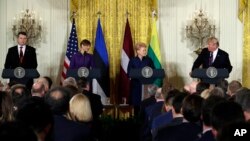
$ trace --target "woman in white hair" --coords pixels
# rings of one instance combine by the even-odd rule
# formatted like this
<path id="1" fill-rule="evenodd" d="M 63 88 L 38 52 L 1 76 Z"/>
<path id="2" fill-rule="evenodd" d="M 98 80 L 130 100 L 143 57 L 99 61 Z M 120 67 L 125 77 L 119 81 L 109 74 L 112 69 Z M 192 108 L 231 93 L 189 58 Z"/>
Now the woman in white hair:
<path id="1" fill-rule="evenodd" d="M 75 86 L 77 88 L 78 88 L 77 84 L 76 79 L 72 77 L 69 77 L 64 80 L 62 86 L 63 84 L 63 88 L 64 87 L 68 85 Z"/>

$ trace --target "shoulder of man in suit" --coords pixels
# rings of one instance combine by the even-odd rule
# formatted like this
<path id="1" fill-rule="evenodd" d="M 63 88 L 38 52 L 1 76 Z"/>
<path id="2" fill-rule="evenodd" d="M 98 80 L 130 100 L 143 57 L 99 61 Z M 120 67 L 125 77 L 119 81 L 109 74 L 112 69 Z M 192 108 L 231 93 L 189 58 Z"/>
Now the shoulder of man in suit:
<path id="1" fill-rule="evenodd" d="M 34 50 L 35 51 L 37 49 L 31 46 L 27 45 L 26 44 L 26 49 L 29 50 Z"/>

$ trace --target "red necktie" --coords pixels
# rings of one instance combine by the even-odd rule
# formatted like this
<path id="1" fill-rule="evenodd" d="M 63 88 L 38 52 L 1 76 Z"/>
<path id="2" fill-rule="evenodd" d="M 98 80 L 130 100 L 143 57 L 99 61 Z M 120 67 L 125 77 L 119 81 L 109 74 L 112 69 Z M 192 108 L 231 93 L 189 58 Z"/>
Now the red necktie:
<path id="1" fill-rule="evenodd" d="M 22 49 L 23 47 L 21 45 L 20 49 L 20 53 L 19 60 L 20 58 L 20 63 L 22 63 L 23 59 L 23 53 Z"/>

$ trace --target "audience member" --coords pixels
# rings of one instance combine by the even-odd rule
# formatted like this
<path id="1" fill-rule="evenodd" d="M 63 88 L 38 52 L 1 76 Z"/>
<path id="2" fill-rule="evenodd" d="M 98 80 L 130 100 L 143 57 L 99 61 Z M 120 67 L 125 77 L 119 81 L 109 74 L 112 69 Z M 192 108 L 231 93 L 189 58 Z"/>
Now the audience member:
<path id="1" fill-rule="evenodd" d="M 90 140 L 91 136 L 91 129 L 88 125 L 73 121 L 66 118 L 66 115 L 69 110 L 70 93 L 64 88 L 62 87 L 56 87 L 52 89 L 46 94 L 45 99 L 46 103 L 48 103 L 54 114 L 54 120 L 53 139 L 55 141 L 70 141 L 74 140 L 75 141 Z"/>
<path id="2" fill-rule="evenodd" d="M 221 102 L 215 105 L 213 109 L 212 110 L 211 115 L 211 119 L 212 131 L 214 136 L 217 137 L 218 133 L 222 128 L 222 127 L 227 125 L 228 124 L 235 122 L 240 122 L 244 121 L 244 116 L 243 111 L 240 105 L 234 102 L 226 101 L 225 102 Z"/>
<path id="3" fill-rule="evenodd" d="M 62 87 L 56 87 L 52 89 L 45 95 L 45 102 L 50 106 L 50 110 L 51 108 L 53 114 L 58 115 L 63 115 L 67 113 L 68 111 L 70 98 L 69 93 L 69 91 Z"/>
<path id="4" fill-rule="evenodd" d="M 161 90 L 162 90 L 162 88 L 158 88 L 157 92 L 155 94 L 156 103 L 153 104 L 148 106 L 147 108 L 146 106 L 145 113 L 145 120 L 143 124 L 144 124 L 142 128 L 142 140 L 147 141 L 147 140 L 151 140 L 152 136 L 151 135 L 151 131 L 153 119 L 159 115 L 162 114 L 163 111 L 164 97 Z"/>
<path id="5" fill-rule="evenodd" d="M 143 123 L 145 120 L 145 111 L 146 107 L 147 107 L 155 103 L 156 103 L 155 95 L 158 87 L 155 85 L 149 85 L 147 89 L 147 90 L 146 94 L 147 93 L 149 97 L 145 99 L 141 102 L 140 107 L 139 116 Z"/>
<path id="6" fill-rule="evenodd" d="M 184 117 L 184 121 L 181 124 L 173 126 L 169 126 L 160 130 L 159 131 L 155 139 L 157 141 L 181 141 L 185 140 L 189 141 L 196 140 L 198 137 L 198 135 L 201 131 L 201 126 L 196 122 L 199 122 L 201 114 L 201 108 L 203 100 L 200 96 L 196 95 L 189 95 L 184 99 L 182 107 L 182 113 Z"/>
<path id="7" fill-rule="evenodd" d="M 39 97 L 32 97 L 23 102 L 23 104 L 19 109 L 16 116 L 16 119 L 24 123 L 32 129 L 33 129 L 36 134 L 39 141 L 45 141 L 52 138 L 48 135 L 51 135 L 53 124 L 53 116 L 49 106 L 45 103 L 43 98 Z"/>
<path id="8" fill-rule="evenodd" d="M 229 85 L 227 80 L 223 79 L 220 79 L 216 86 L 220 88 L 222 88 L 223 92 L 224 90 L 224 94 L 226 97 L 224 98 L 227 98 L 228 94 L 227 96 L 228 85 Z"/>
<path id="9" fill-rule="evenodd" d="M 70 92 L 70 98 L 71 98 L 76 94 L 80 92 L 81 92 L 78 88 L 72 85 L 65 85 L 67 86 L 62 86 Z"/>
<path id="10" fill-rule="evenodd" d="M 0 124 L 0 140 L 3 141 L 38 141 L 37 137 L 33 130 L 23 123 L 14 121 L 15 122 L 7 122 Z"/>
<path id="11" fill-rule="evenodd" d="M 45 87 L 43 83 L 39 82 L 35 82 L 32 86 L 31 93 L 32 96 L 44 97 L 45 95 Z"/>
<path id="12" fill-rule="evenodd" d="M 51 87 L 52 84 L 52 80 L 48 77 L 44 76 L 46 77 L 41 77 L 36 80 L 37 83 L 42 83 L 43 84 L 45 88 L 45 92 L 48 92 Z"/>
<path id="13" fill-rule="evenodd" d="M 92 113 L 89 100 L 86 96 L 80 93 L 75 95 L 71 98 L 71 99 L 69 103 L 69 111 L 67 115 L 68 119 L 78 122 L 83 122 L 81 123 L 90 122 L 92 119 Z"/>
<path id="14" fill-rule="evenodd" d="M 250 122 L 250 90 L 246 88 L 243 87 L 241 88 L 236 92 L 234 96 L 235 96 L 235 102 L 241 105 L 242 108 L 244 112 L 245 120 L 249 122 Z"/>
<path id="15" fill-rule="evenodd" d="M 224 97 L 225 99 L 225 95 L 223 89 L 219 87 L 215 87 L 215 88 L 211 90 L 210 95 L 211 96 L 217 96 Z"/>
<path id="16" fill-rule="evenodd" d="M 52 79 L 48 76 L 44 76 L 43 78 L 47 80 L 48 84 L 48 90 L 51 89 L 53 83 Z"/>
<path id="17" fill-rule="evenodd" d="M 90 102 L 92 112 L 93 116 L 93 118 L 94 120 L 99 118 L 103 111 L 103 106 L 101 102 L 101 98 L 100 95 L 95 94 L 90 91 L 90 84 L 88 80 L 85 78 L 83 77 L 78 80 L 78 86 L 82 93 L 87 96 Z"/>
<path id="18" fill-rule="evenodd" d="M 229 83 L 227 91 L 229 96 L 233 96 L 236 92 L 236 91 L 242 87 L 242 84 L 238 81 L 234 80 Z"/>
<path id="19" fill-rule="evenodd" d="M 196 92 L 197 94 L 201 94 L 204 90 L 209 89 L 210 85 L 211 84 L 207 83 L 200 81 L 202 82 L 198 82 L 198 84 L 196 86 Z"/>
<path id="20" fill-rule="evenodd" d="M 200 95 L 203 99 L 207 99 L 210 95 L 210 91 L 212 91 L 210 89 L 206 89 L 200 93 Z"/>
<path id="21" fill-rule="evenodd" d="M 14 105 L 14 110 L 17 111 L 19 106 L 21 105 L 23 101 L 30 97 L 31 97 L 31 95 L 29 91 L 27 89 L 25 85 L 21 84 L 16 84 L 12 86 L 10 92 L 10 94 L 12 98 Z"/>
<path id="22" fill-rule="evenodd" d="M 161 115 L 155 118 L 155 120 L 160 119 L 158 120 L 162 120 L 162 124 L 154 129 L 152 127 L 152 134 L 153 140 L 157 140 L 156 135 L 157 137 L 158 131 L 171 126 L 175 126 L 180 124 L 183 123 L 183 116 L 181 112 L 182 105 L 184 98 L 189 94 L 183 92 L 179 92 L 175 93 L 171 98 L 169 94 L 166 99 L 166 100 L 168 104 L 168 108 L 169 107 L 171 108 L 168 113 L 170 113 L 167 115 L 166 113 L 163 120 L 159 118 L 164 116 L 162 115 Z M 153 123 L 154 125 L 154 120 Z"/>
<path id="23" fill-rule="evenodd" d="M 184 87 L 184 91 L 188 92 L 188 93 L 192 94 L 196 93 L 196 87 L 198 83 L 198 81 L 193 81 L 189 84 L 186 84 Z"/>
<path id="24" fill-rule="evenodd" d="M 217 139 L 217 141 L 249 141 L 250 137 L 250 123 L 243 122 L 240 122 L 236 123 L 232 123 L 227 125 L 223 127 L 222 128 L 218 134 Z M 244 130 L 246 130 L 246 132 L 241 132 Z"/>
<path id="25" fill-rule="evenodd" d="M 77 83 L 78 87 L 81 92 L 88 97 L 88 98 L 90 102 L 91 109 L 93 118 L 92 125 L 93 125 L 92 127 L 95 138 L 100 138 L 100 136 L 102 133 L 102 124 L 100 120 L 100 116 L 103 112 L 103 106 L 102 104 L 100 95 L 95 94 L 91 92 L 90 87 L 90 83 L 86 78 L 82 77 L 77 81 Z"/>
<path id="26" fill-rule="evenodd" d="M 201 118 L 203 123 L 202 124 L 203 130 L 201 135 L 198 141 L 215 141 L 215 137 L 213 136 L 211 124 L 211 113 L 213 108 L 217 103 L 221 102 L 226 101 L 226 99 L 222 97 L 218 96 L 211 96 L 207 98 L 204 102 L 202 106 L 202 111 Z"/>
<path id="27" fill-rule="evenodd" d="M 62 86 L 64 87 L 68 85 L 75 86 L 77 88 L 78 88 L 77 84 L 76 79 L 72 77 L 69 77 L 67 78 L 63 81 Z"/>
<path id="28" fill-rule="evenodd" d="M 0 124 L 4 122 L 11 121 L 15 120 L 14 119 L 14 108 L 13 110 L 14 105 L 10 95 L 3 91 L 0 91 Z"/>
<path id="29" fill-rule="evenodd" d="M 163 108 L 164 106 L 164 113 L 163 111 L 160 115 L 156 116 L 153 120 L 152 118 L 152 123 L 151 130 L 156 130 L 154 129 L 159 128 L 166 125 L 167 124 L 171 121 L 172 121 L 173 117 L 172 113 L 173 105 L 173 100 L 175 96 L 176 95 L 180 93 L 179 90 L 175 89 L 170 91 L 169 91 L 167 95 L 165 96 L 164 103 Z"/>

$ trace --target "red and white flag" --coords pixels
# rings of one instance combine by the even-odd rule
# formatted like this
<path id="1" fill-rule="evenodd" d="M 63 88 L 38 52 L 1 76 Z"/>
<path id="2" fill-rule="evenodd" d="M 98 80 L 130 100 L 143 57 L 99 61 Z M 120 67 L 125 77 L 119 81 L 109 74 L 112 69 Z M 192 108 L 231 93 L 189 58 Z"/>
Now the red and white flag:
<path id="1" fill-rule="evenodd" d="M 132 38 L 130 27 L 128 19 L 127 19 L 124 36 L 123 47 L 121 51 L 121 59 L 120 74 L 120 78 L 119 93 L 120 93 L 119 97 L 119 101 L 123 101 L 120 99 L 123 97 L 127 99 L 128 101 L 130 98 L 130 80 L 127 73 L 127 69 L 129 61 L 131 57 L 134 57 L 133 43 Z"/>

